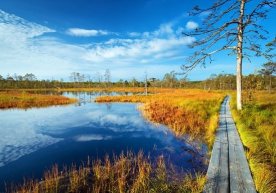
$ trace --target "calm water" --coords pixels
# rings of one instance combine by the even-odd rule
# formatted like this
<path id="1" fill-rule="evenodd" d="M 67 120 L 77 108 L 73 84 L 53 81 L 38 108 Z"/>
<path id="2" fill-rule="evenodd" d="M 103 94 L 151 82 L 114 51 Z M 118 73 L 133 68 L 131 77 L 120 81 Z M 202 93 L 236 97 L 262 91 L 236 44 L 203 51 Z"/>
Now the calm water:
<path id="1" fill-rule="evenodd" d="M 182 139 L 176 139 L 166 126 L 152 124 L 145 120 L 137 108 L 138 104 L 122 103 L 99 104 L 92 102 L 94 98 L 103 93 L 64 93 L 62 95 L 79 98 L 80 103 L 64 106 L 59 106 L 43 108 L 36 108 L 25 110 L 16 109 L 2 110 L 0 112 L 0 191 L 4 191 L 4 183 L 18 182 L 22 182 L 23 178 L 31 178 L 29 177 L 41 178 L 44 170 L 49 168 L 56 163 L 61 166 L 64 165 L 71 165 L 73 162 L 77 164 L 87 160 L 88 156 L 95 158 L 102 158 L 107 154 L 111 155 L 120 153 L 129 150 L 136 152 L 143 150 L 147 155 L 149 152 L 153 159 L 162 154 L 176 165 L 186 170 L 205 170 L 206 166 L 201 163 L 202 157 L 206 152 L 205 146 L 197 142 L 186 142 Z M 114 95 L 119 93 L 110 93 Z"/>

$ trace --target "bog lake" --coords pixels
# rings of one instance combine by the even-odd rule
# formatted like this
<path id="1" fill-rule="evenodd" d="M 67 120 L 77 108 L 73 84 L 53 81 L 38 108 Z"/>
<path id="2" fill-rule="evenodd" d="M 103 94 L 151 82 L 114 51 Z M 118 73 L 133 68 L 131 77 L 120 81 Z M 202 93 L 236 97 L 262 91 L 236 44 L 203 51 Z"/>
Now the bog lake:
<path id="1" fill-rule="evenodd" d="M 97 96 L 104 95 L 124 95 L 133 93 L 77 92 L 63 92 L 62 95 L 79 99 L 78 103 L 62 106 L 53 106 L 42 108 L 20 109 L 12 109 L 0 110 L 0 192 L 5 190 L 5 184 L 18 183 L 22 183 L 24 179 L 36 178 L 41 179 L 45 170 L 50 169 L 55 163 L 60 167 L 65 165 L 69 166 L 73 163 L 77 165 L 81 164 L 88 159 L 103 159 L 107 154 L 111 157 L 120 153 L 130 151 L 136 153 L 142 150 L 145 155 L 150 155 L 151 159 L 155 160 L 158 156 L 163 155 L 167 161 L 171 163 L 185 172 L 206 171 L 207 167 L 205 160 L 207 152 L 207 147 L 202 142 L 195 140 L 189 140 L 185 137 L 180 138 L 176 137 L 166 126 L 152 123 L 145 119 L 140 111 L 137 107 L 142 104 L 130 103 L 95 103 L 94 100 Z"/>

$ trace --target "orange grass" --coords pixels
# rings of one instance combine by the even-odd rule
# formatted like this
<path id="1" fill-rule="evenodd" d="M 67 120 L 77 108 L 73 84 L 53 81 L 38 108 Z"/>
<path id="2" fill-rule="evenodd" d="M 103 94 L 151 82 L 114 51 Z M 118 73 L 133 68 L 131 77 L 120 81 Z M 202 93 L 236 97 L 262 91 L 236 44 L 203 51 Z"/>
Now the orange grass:
<path id="1" fill-rule="evenodd" d="M 56 95 L 51 95 L 33 94 L 25 92 L 13 91 L 4 91 L 0 92 L 0 109 L 13 108 L 25 108 L 23 109 L 34 107 L 43 107 L 53 105 L 59 105 L 68 104 L 76 102 L 76 99 L 73 99 L 62 96 Z"/>
<path id="2" fill-rule="evenodd" d="M 84 192 L 103 193 L 107 192 L 122 193 L 141 193 L 150 192 L 157 193 L 161 192 L 176 193 L 188 192 L 197 193 L 202 192 L 203 186 L 206 178 L 200 173 L 194 175 L 188 174 L 184 176 L 180 177 L 181 173 L 176 171 L 170 164 L 166 162 L 163 156 L 158 157 L 155 161 L 151 161 L 149 156 L 145 156 L 141 150 L 137 155 L 130 152 L 116 156 L 114 156 L 111 160 L 107 155 L 104 160 L 97 160 L 91 161 L 88 159 L 87 163 L 77 168 L 74 164 L 69 170 L 65 169 L 62 172 L 58 172 L 56 164 L 52 169 L 45 173 L 43 181 L 40 182 L 32 180 L 29 181 L 20 186 L 11 188 L 6 192 L 30 192 L 37 193 L 58 192 L 62 193 L 69 192 Z"/>
<path id="3" fill-rule="evenodd" d="M 86 165 L 83 165 L 77 168 L 74 164 L 69 170 L 64 170 L 62 172 L 57 172 L 56 168 L 45 174 L 43 181 L 39 182 L 32 180 L 12 190 L 12 192 L 93 192 L 97 193 L 104 192 L 114 192 L 119 193 L 128 192 L 132 193 L 149 192 L 193 192 L 198 193 L 202 191 L 205 182 L 205 178 L 203 174 L 199 174 L 193 175 L 189 174 L 184 176 L 172 168 L 167 166 L 171 164 L 165 164 L 164 156 L 159 157 L 155 162 L 151 162 L 150 159 L 141 152 L 136 155 L 130 152 L 111 159 L 107 157 L 103 160 L 88 161 Z M 164 124 L 170 127 L 177 136 L 188 134 L 193 138 L 199 138 L 205 140 L 210 147 L 213 143 L 215 130 L 217 126 L 218 118 L 218 114 L 221 102 L 224 98 L 224 94 L 217 92 L 211 92 L 199 90 L 167 89 L 156 89 L 150 92 L 157 94 L 144 95 L 122 96 L 103 96 L 96 99 L 97 102 L 140 102 L 144 103 L 141 108 L 145 116 L 151 121 Z"/>
<path id="4" fill-rule="evenodd" d="M 181 136 L 187 133 L 192 138 L 197 138 L 204 139 L 209 146 L 209 147 L 213 144 L 214 138 L 214 133 L 217 126 L 219 107 L 225 95 L 219 92 L 211 92 L 200 90 L 171 89 L 156 89 L 157 94 L 145 95 L 121 96 L 101 96 L 96 99 L 96 102 L 132 102 L 145 103 L 141 108 L 146 118 L 153 122 L 167 125 L 177 136 Z"/>

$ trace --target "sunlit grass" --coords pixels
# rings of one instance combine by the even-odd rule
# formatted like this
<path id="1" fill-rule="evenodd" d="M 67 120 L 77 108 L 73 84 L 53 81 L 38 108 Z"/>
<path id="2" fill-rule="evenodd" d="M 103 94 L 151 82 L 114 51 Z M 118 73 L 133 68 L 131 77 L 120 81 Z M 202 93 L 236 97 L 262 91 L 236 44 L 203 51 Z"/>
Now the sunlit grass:
<path id="1" fill-rule="evenodd" d="M 154 94 L 149 95 L 117 96 L 102 96 L 97 98 L 95 102 L 133 102 L 144 103 L 141 108 L 142 111 L 146 118 L 153 122 L 167 125 L 173 132 L 178 137 L 188 134 L 190 138 L 204 139 L 210 148 L 213 143 L 218 121 L 218 114 L 220 107 L 220 105 L 224 97 L 224 94 L 217 92 L 211 92 L 200 90 L 169 89 L 156 89 Z"/>
<path id="2" fill-rule="evenodd" d="M 30 94 L 32 93 L 14 91 L 4 91 L 0 92 L 0 109 L 11 108 L 22 108 L 39 107 L 43 107 L 53 105 L 59 105 L 68 104 L 76 102 L 76 99 L 73 99 L 62 96 L 54 95 Z"/>
<path id="3" fill-rule="evenodd" d="M 205 175 L 200 173 L 195 175 L 180 173 L 167 165 L 162 155 L 154 163 L 141 152 L 137 155 L 129 152 L 126 154 L 122 154 L 111 159 L 107 157 L 103 160 L 88 161 L 86 165 L 79 166 L 73 165 L 68 169 L 66 169 L 61 172 L 57 172 L 57 166 L 45 173 L 43 181 L 39 182 L 32 180 L 15 189 L 24 192 L 28 190 L 35 192 L 116 192 L 128 192 L 132 193 L 149 192 L 202 192 L 205 181 Z M 96 99 L 97 102 L 133 102 L 144 103 L 140 107 L 145 117 L 154 123 L 167 125 L 173 132 L 178 137 L 188 136 L 193 139 L 199 139 L 204 140 L 210 149 L 213 143 L 218 122 L 218 114 L 224 94 L 217 92 L 211 92 L 200 90 L 168 89 L 151 88 L 148 96 L 142 94 L 130 96 L 103 96 Z M 144 92 L 143 88 L 130 88 L 127 90 L 124 88 L 112 88 L 107 91 L 128 92 Z M 86 91 L 92 91 L 91 89 Z"/>
<path id="4" fill-rule="evenodd" d="M 253 176 L 257 190 L 260 192 L 269 193 L 275 192 L 276 188 L 276 92 L 270 94 L 266 92 L 262 91 L 263 92 L 255 92 L 252 99 L 247 101 L 244 106 L 242 111 L 237 111 L 235 107 L 236 105 L 235 99 L 236 99 L 234 94 L 231 102 L 232 113 L 235 121 L 237 125 L 238 130 L 243 143 L 246 148 L 246 153 Z"/>
<path id="5" fill-rule="evenodd" d="M 107 156 L 102 160 L 87 161 L 86 163 L 78 167 L 74 165 L 69 169 L 63 169 L 63 171 L 58 171 L 56 165 L 50 170 L 45 173 L 44 178 L 41 182 L 31 180 L 21 186 L 11 188 L 8 192 L 32 192 L 36 193 L 41 192 L 86 192 L 101 193 L 105 192 L 124 193 L 142 193 L 146 192 L 159 193 L 179 193 L 188 192 L 197 193 L 202 192 L 205 181 L 205 177 L 201 173 L 181 175 L 180 172 L 168 164 L 163 156 L 158 157 L 155 161 L 151 161 L 150 157 L 144 155 L 142 151 L 141 151 L 136 155 L 131 152 L 115 156 L 111 159 Z"/>

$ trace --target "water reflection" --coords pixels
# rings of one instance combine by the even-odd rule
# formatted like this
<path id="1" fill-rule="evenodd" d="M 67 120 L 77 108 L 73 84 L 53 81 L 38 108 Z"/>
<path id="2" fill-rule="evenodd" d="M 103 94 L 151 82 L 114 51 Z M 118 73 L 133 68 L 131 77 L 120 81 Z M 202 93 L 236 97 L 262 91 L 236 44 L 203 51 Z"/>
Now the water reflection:
<path id="1" fill-rule="evenodd" d="M 97 92 L 63 92 L 62 94 L 66 96 L 75 97 L 79 99 L 79 103 L 66 106 L 60 106 L 44 108 L 35 108 L 27 110 L 12 109 L 0 111 L 0 131 L 1 135 L 0 148 L 0 192 L 3 187 L 4 182 L 19 181 L 24 177 L 41 177 L 44 170 L 55 163 L 61 165 L 75 163 L 80 163 L 89 156 L 95 158 L 102 158 L 106 154 L 118 154 L 122 151 L 130 150 L 137 152 L 142 149 L 154 157 L 162 154 L 171 159 L 173 163 L 182 167 L 188 170 L 205 170 L 206 166 L 201 162 L 206 152 L 206 147 L 202 144 L 194 141 L 190 142 L 177 139 L 174 136 L 166 127 L 159 125 L 155 125 L 148 123 L 137 109 L 137 104 L 123 103 L 115 103 L 99 104 L 92 102 L 98 96 L 104 94 Z M 107 93 L 113 95 L 122 93 Z"/>

